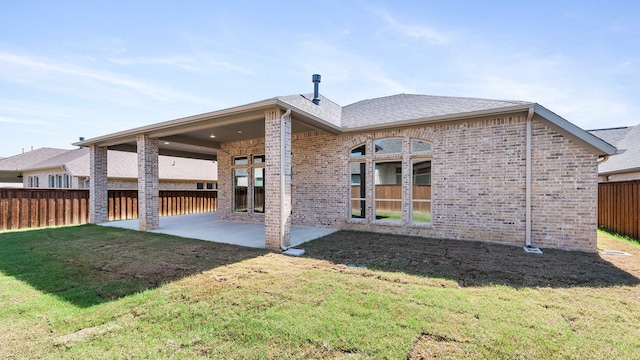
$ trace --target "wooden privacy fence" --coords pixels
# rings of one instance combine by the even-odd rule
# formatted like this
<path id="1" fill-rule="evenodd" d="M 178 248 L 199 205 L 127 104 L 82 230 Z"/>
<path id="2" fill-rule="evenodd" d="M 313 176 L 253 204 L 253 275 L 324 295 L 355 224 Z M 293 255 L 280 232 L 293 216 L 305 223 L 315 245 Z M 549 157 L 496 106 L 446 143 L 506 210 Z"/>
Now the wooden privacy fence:
<path id="1" fill-rule="evenodd" d="M 402 211 L 402 201 L 383 201 L 386 199 L 402 200 L 402 185 L 375 185 L 375 199 L 378 201 L 376 205 L 376 210 L 383 211 Z M 414 185 L 412 190 L 414 199 L 418 199 L 431 200 L 431 185 Z M 351 198 L 360 198 L 360 186 L 356 185 L 351 185 Z M 424 205 L 419 205 L 420 209 L 423 207 L 431 209 L 429 204 Z"/>
<path id="2" fill-rule="evenodd" d="M 89 191 L 78 189 L 37 189 L 3 188 L 0 192 L 0 230 L 56 226 L 87 223 L 89 211 Z"/>
<path id="3" fill-rule="evenodd" d="M 217 211 L 217 191 L 210 191 L 159 190 L 159 212 L 160 216 L 170 216 L 200 213 Z M 138 218 L 138 190 L 109 190 L 108 198 L 109 204 L 109 221 L 134 219 Z"/>
<path id="4" fill-rule="evenodd" d="M 13 230 L 25 228 L 79 224 L 86 224 L 89 220 L 89 189 L 40 189 L 0 188 L 0 230 Z M 160 216 L 181 215 L 217 211 L 217 191 L 178 191 L 160 190 L 159 195 L 159 210 Z M 109 220 L 116 220 L 137 219 L 138 213 L 137 190 L 108 190 Z"/>
<path id="5" fill-rule="evenodd" d="M 632 181 L 599 183 L 598 190 L 598 226 L 633 238 L 640 239 L 640 180 Z"/>

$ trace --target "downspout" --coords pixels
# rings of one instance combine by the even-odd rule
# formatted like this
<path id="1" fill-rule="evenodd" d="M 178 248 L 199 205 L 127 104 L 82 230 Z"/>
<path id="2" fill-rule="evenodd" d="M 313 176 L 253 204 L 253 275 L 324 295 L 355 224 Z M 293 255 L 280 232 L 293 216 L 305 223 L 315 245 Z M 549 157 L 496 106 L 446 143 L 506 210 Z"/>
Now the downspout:
<path id="1" fill-rule="evenodd" d="M 609 159 L 609 155 L 605 155 L 602 157 L 597 159 L 596 161 L 597 165 L 599 165 L 605 162 Z"/>
<path id="2" fill-rule="evenodd" d="M 286 117 L 290 116 L 291 112 L 291 109 L 287 109 L 285 113 L 281 116 L 280 121 L 280 143 L 280 156 L 281 154 L 280 163 L 280 181 L 281 179 L 280 188 L 280 210 L 281 214 L 280 229 L 280 246 L 281 250 L 285 251 L 289 249 L 283 243 L 284 238 L 285 224 L 285 219 L 287 215 L 285 209 L 285 201 L 284 197 L 285 189 L 285 149 L 286 151 L 285 142 L 285 129 L 284 125 Z"/>
<path id="3" fill-rule="evenodd" d="M 529 108 L 526 123 L 526 164 L 525 185 L 526 189 L 525 206 L 525 242 L 527 248 L 531 247 L 531 216 L 532 218 L 531 209 L 531 173 L 532 164 L 531 160 L 532 126 L 532 120 L 534 113 L 534 107 Z"/>

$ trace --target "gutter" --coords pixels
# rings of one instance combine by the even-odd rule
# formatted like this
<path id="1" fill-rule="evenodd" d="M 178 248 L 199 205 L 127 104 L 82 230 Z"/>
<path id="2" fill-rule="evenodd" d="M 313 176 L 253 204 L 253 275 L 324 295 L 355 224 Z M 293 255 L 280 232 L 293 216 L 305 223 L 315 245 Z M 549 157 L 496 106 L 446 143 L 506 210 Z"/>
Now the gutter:
<path id="1" fill-rule="evenodd" d="M 290 116 L 291 112 L 291 109 L 287 109 L 285 113 L 281 116 L 280 121 L 280 156 L 281 154 L 280 163 L 280 181 L 281 179 L 280 188 L 280 210 L 281 214 L 280 227 L 280 249 L 287 252 L 288 248 L 284 244 L 285 218 L 287 215 L 285 209 L 285 197 L 284 197 L 286 185 L 285 180 L 285 140 L 284 142 L 285 134 L 285 130 L 284 123 L 286 117 Z"/>
<path id="2" fill-rule="evenodd" d="M 532 134 L 531 125 L 534 112 L 534 108 L 532 106 L 528 111 L 526 122 L 526 162 L 525 185 L 526 192 L 525 203 L 525 243 L 526 247 L 531 247 L 531 169 L 532 165 L 531 160 L 531 140 Z"/>
<path id="3" fill-rule="evenodd" d="M 535 111 L 535 107 L 529 107 L 526 122 L 526 155 L 525 164 L 526 168 L 525 177 L 525 193 L 526 191 L 525 200 L 525 245 L 523 249 L 527 253 L 531 253 L 542 254 L 542 251 L 538 248 L 532 247 L 531 240 L 532 216 L 532 202 L 531 198 L 532 186 L 532 163 L 531 159 L 532 149 L 532 121 Z"/>

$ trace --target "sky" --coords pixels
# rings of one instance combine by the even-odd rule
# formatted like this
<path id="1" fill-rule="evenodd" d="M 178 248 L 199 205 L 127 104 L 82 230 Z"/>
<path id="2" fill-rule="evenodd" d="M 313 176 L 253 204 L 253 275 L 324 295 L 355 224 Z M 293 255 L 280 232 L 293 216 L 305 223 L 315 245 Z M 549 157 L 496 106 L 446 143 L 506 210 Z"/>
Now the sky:
<path id="1" fill-rule="evenodd" d="M 404 93 L 531 101 L 538 103 L 584 129 L 640 125 L 640 1 L 439 1 L 319 1 L 89 1 L 0 1 L 0 158 L 42 147 L 69 148 L 80 136 L 87 138 L 274 97 L 312 92 L 311 74 L 322 74 L 321 94 L 344 106 L 365 99 Z"/>

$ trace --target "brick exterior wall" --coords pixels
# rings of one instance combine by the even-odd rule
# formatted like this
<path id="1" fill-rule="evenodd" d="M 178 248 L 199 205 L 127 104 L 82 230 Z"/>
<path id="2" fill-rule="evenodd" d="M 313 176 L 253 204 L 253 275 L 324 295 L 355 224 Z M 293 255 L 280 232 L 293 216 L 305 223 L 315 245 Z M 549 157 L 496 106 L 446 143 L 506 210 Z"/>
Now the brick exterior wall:
<path id="1" fill-rule="evenodd" d="M 158 154 L 159 150 L 158 145 L 158 139 L 154 138 L 150 138 L 146 135 L 137 135 L 137 142 L 138 168 L 138 201 L 139 229 L 142 231 L 154 230 L 159 228 L 159 210 L 158 205 L 159 187 Z"/>
<path id="2" fill-rule="evenodd" d="M 253 177 L 248 176 L 248 213 L 235 213 L 233 207 L 234 196 L 233 181 L 233 169 L 238 168 L 248 168 L 250 176 L 251 175 L 253 167 L 264 167 L 265 164 L 252 164 L 252 159 L 254 155 L 265 155 L 265 147 L 264 138 L 221 144 L 221 149 L 217 152 L 218 162 L 218 219 L 225 220 L 255 223 L 264 223 L 265 213 L 253 213 Z M 233 161 L 235 156 L 247 156 L 250 163 L 246 165 L 234 166 Z"/>
<path id="3" fill-rule="evenodd" d="M 412 235 L 435 238 L 485 241 L 523 246 L 525 241 L 525 168 L 526 112 L 512 115 L 385 130 L 345 134 L 336 136 L 320 132 L 297 133 L 292 135 L 292 225 L 311 226 Z M 532 244 L 536 246 L 596 251 L 597 171 L 596 156 L 545 125 L 543 121 L 534 117 L 532 131 Z M 395 223 L 373 220 L 374 183 L 373 162 L 382 159 L 397 159 L 403 162 L 402 221 Z M 411 138 L 432 142 L 432 223 L 415 225 L 410 222 L 412 168 L 410 150 Z M 219 155 L 219 218 L 246 221 L 263 221 L 264 215 L 232 213 L 232 157 L 263 152 L 264 139 L 224 144 Z M 350 219 L 350 202 L 349 149 L 367 143 L 367 155 L 361 158 L 366 164 L 366 219 Z M 391 137 L 403 139 L 403 154 L 399 156 L 375 157 L 371 152 L 374 140 Z M 275 142 L 268 142 L 266 154 L 271 146 L 280 146 Z M 267 136 L 273 136 L 273 128 L 267 128 Z M 278 193 L 276 188 L 271 194 L 274 199 Z"/>
<path id="4" fill-rule="evenodd" d="M 89 223 L 96 224 L 104 223 L 108 221 L 108 200 L 107 177 L 107 147 L 90 146 L 90 198 Z"/>
<path id="5" fill-rule="evenodd" d="M 348 148 L 343 147 L 342 138 L 321 132 L 293 133 L 292 140 L 293 156 L 292 195 L 292 221 L 294 225 L 314 227 L 323 227 L 340 228 L 348 215 L 349 197 L 344 195 L 349 193 L 350 187 L 348 175 Z"/>
<path id="6" fill-rule="evenodd" d="M 291 192 L 292 166 L 291 120 L 290 115 L 281 120 L 282 112 L 278 110 L 265 112 L 265 154 L 266 158 L 265 171 L 265 193 L 266 200 L 265 223 L 265 247 L 277 249 L 282 245 L 286 247 L 290 244 L 292 194 Z"/>
<path id="7" fill-rule="evenodd" d="M 597 157 L 545 125 L 539 121 L 534 121 L 532 125 L 532 242 L 541 246 L 568 249 L 597 250 L 597 231 Z"/>

